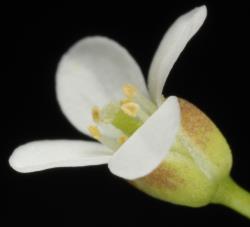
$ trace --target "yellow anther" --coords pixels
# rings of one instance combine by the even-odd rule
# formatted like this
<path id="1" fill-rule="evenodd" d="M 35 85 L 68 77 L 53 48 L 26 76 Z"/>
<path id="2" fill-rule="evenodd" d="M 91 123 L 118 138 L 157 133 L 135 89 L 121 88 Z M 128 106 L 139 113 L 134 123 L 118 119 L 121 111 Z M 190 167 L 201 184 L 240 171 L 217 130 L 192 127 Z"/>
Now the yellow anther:
<path id="1" fill-rule="evenodd" d="M 118 142 L 120 145 L 126 142 L 128 138 L 126 135 L 122 135 L 118 138 Z"/>
<path id="2" fill-rule="evenodd" d="M 122 88 L 124 95 L 128 97 L 128 98 L 132 98 L 136 96 L 137 95 L 137 91 L 136 87 L 130 84 L 127 84 L 122 87 Z"/>
<path id="3" fill-rule="evenodd" d="M 95 126 L 91 125 L 93 126 L 89 126 L 88 129 L 89 132 L 92 137 L 98 140 L 101 138 L 101 133 L 99 129 Z"/>
<path id="4" fill-rule="evenodd" d="M 93 118 L 94 122 L 99 123 L 101 120 L 101 113 L 100 109 L 96 106 L 95 105 L 92 109 L 92 120 Z"/>
<path id="5" fill-rule="evenodd" d="M 130 102 L 126 103 L 122 105 L 121 106 L 121 110 L 126 114 L 131 117 L 136 117 L 138 112 L 140 109 L 139 105 L 133 102 Z"/>

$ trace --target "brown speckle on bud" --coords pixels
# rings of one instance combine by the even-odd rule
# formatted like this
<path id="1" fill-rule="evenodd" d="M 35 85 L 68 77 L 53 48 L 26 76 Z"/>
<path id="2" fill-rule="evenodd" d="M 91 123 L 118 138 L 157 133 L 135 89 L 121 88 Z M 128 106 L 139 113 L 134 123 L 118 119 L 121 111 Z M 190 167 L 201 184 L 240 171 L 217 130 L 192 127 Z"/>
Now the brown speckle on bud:
<path id="1" fill-rule="evenodd" d="M 161 164 L 156 170 L 155 170 L 147 176 L 142 179 L 146 185 L 147 184 L 150 185 L 154 187 L 161 188 L 167 188 L 170 190 L 176 190 L 177 187 L 178 189 L 179 184 L 183 183 L 184 180 L 175 174 L 175 170 L 170 168 L 166 165 Z"/>
<path id="2" fill-rule="evenodd" d="M 206 147 L 209 142 L 210 139 L 210 135 L 216 127 L 208 117 L 194 105 L 182 99 L 179 99 L 180 106 L 181 110 L 182 120 L 182 128 L 185 134 L 187 134 L 189 138 L 193 140 L 193 142 L 203 150 L 205 150 Z"/>

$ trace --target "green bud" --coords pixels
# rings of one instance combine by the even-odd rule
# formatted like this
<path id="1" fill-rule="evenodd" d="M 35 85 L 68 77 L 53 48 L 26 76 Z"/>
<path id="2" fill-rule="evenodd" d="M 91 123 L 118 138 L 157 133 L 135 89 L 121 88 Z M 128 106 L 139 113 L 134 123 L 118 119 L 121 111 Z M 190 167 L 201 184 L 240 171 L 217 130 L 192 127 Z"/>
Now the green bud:
<path id="1" fill-rule="evenodd" d="M 194 207 L 200 207 L 212 203 L 222 203 L 229 206 L 227 202 L 221 200 L 222 194 L 225 198 L 226 190 L 223 190 L 224 185 L 228 188 L 234 188 L 232 181 L 228 180 L 232 164 L 232 157 L 230 149 L 225 139 L 222 134 L 216 126 L 205 114 L 192 104 L 180 98 L 181 118 L 181 126 L 175 141 L 168 155 L 158 168 L 148 175 L 144 177 L 131 182 L 135 187 L 153 197 L 176 204 Z M 243 211 L 238 208 L 231 206 L 231 208 L 235 209 L 247 216 L 250 217 L 250 197 L 248 193 L 241 201 L 244 203 L 249 202 L 245 207 L 249 211 Z M 230 193 L 232 194 L 232 189 Z"/>

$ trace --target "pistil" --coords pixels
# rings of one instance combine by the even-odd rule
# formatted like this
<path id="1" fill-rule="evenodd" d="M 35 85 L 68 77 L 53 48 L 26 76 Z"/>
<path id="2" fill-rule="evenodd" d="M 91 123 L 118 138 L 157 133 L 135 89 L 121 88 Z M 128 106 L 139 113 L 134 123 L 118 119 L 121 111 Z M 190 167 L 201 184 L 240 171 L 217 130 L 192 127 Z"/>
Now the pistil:
<path id="1" fill-rule="evenodd" d="M 118 149 L 128 138 L 130 136 L 145 122 L 156 109 L 155 105 L 152 101 L 140 94 L 135 86 L 130 84 L 127 84 L 122 87 L 122 91 L 125 97 L 119 101 L 120 100 L 115 100 L 102 108 L 95 106 L 91 109 L 92 118 L 96 125 L 91 125 L 88 129 L 92 137 L 109 147 L 114 151 Z"/>

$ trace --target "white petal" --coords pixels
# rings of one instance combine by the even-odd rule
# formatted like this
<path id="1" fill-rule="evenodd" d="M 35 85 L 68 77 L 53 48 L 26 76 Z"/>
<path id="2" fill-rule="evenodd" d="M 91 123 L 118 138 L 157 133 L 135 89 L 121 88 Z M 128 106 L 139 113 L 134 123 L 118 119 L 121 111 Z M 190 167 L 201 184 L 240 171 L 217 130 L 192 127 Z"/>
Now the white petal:
<path id="1" fill-rule="evenodd" d="M 157 104 L 161 104 L 161 97 L 164 85 L 171 70 L 176 61 L 183 50 L 191 38 L 192 38 L 202 25 L 206 17 L 207 13 L 206 6 L 201 6 L 194 9 L 178 18 L 172 25 L 168 30 L 161 42 L 156 52 L 150 67 L 148 81 L 149 91 L 153 99 Z"/>
<path id="2" fill-rule="evenodd" d="M 113 100 L 114 101 L 122 97 L 122 86 L 128 83 L 133 84 L 146 96 L 148 96 L 146 85 L 140 69 L 138 65 L 126 50 L 116 42 L 104 37 L 89 37 L 81 40 L 71 47 L 62 58 L 58 67 L 56 81 L 56 87 L 57 97 L 62 110 L 72 124 L 80 131 L 88 135 L 87 126 L 92 123 L 91 114 L 91 108 L 95 105 L 102 107 L 104 105 Z"/>
<path id="3" fill-rule="evenodd" d="M 153 171 L 163 160 L 167 155 L 174 141 L 180 125 L 180 110 L 179 103 L 176 97 L 172 96 L 167 99 L 153 115 L 136 131 L 118 151 L 114 154 L 109 163 L 109 168 L 112 173 L 116 175 L 125 179 L 132 180 L 145 176 Z"/>
<path id="4" fill-rule="evenodd" d="M 110 150 L 99 143 L 83 141 L 63 140 L 45 140 L 43 141 L 37 141 L 28 143 L 18 147 L 14 151 L 9 160 L 10 166 L 17 171 L 23 173 L 30 172 L 39 171 L 51 168 L 60 167 L 67 167 L 86 166 L 93 165 L 106 164 L 109 160 L 111 156 Z"/>

